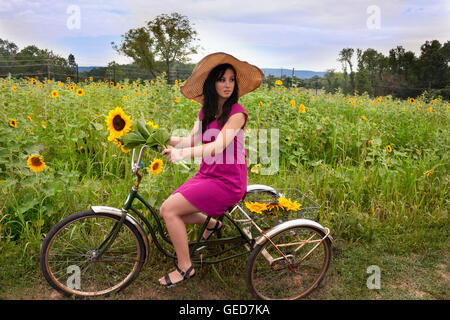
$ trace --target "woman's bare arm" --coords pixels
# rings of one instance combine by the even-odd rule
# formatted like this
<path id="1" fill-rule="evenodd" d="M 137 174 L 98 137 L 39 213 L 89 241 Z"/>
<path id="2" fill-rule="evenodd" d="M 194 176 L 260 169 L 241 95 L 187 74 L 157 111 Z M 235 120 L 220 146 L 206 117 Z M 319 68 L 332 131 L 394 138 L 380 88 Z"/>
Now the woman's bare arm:
<path id="1" fill-rule="evenodd" d="M 172 136 L 170 139 L 169 145 L 173 146 L 177 148 L 181 148 L 192 147 L 196 145 L 200 140 L 201 142 L 201 135 L 199 131 L 200 121 L 197 120 L 194 125 L 189 136 L 187 137 L 182 137 Z"/>

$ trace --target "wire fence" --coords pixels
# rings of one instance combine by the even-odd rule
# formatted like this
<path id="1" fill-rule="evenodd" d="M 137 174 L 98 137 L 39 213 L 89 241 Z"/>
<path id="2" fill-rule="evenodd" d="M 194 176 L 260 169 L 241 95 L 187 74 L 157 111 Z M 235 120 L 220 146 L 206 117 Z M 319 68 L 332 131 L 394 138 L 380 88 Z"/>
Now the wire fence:
<path id="1" fill-rule="evenodd" d="M 136 65 L 124 65 L 112 64 L 106 67 L 80 67 L 76 64 L 71 65 L 64 59 L 44 58 L 16 57 L 12 58 L 0 55 L 0 78 L 4 78 L 10 76 L 16 78 L 25 78 L 34 77 L 50 79 L 57 81 L 66 81 L 69 76 L 71 81 L 79 82 L 87 79 L 95 81 L 106 81 L 114 83 L 123 82 L 126 78 L 130 81 L 135 81 L 139 79 L 142 81 L 149 80 L 155 80 L 156 76 L 162 76 L 165 72 L 165 78 L 169 84 L 173 84 L 177 80 L 182 82 L 188 79 L 195 67 L 177 66 L 172 67 L 169 72 L 163 70 L 153 73 Z M 293 87 L 311 89 L 316 92 L 324 87 L 323 79 L 313 72 L 306 74 L 310 78 L 301 78 L 297 76 L 294 68 L 273 68 L 269 69 L 263 69 L 265 76 L 262 83 L 267 85 L 269 89 L 275 86 L 275 80 L 281 80 L 284 86 L 288 88 Z M 408 87 L 375 85 L 373 88 L 375 96 L 393 95 L 399 97 L 415 97 L 420 95 L 425 91 L 429 94 L 436 96 L 441 96 L 448 99 L 450 95 L 450 88 L 437 89 L 433 88 L 418 88 Z"/>
<path id="2" fill-rule="evenodd" d="M 164 71 L 167 82 L 173 84 L 176 80 L 183 81 L 187 80 L 192 73 L 194 67 L 178 66 L 172 67 L 169 71 L 163 70 L 153 73 L 136 65 L 124 65 L 112 64 L 106 67 L 96 67 L 90 68 L 84 67 L 80 67 L 76 64 L 69 65 L 65 59 L 38 58 L 16 57 L 12 58 L 0 55 L 0 77 L 7 77 L 9 76 L 17 78 L 39 76 L 60 81 L 64 81 L 69 77 L 75 82 L 83 81 L 87 78 L 91 78 L 96 81 L 101 80 L 107 80 L 115 83 L 127 79 L 133 81 L 138 79 L 143 80 L 155 80 L 156 76 L 161 75 Z M 279 68 L 268 71 L 264 71 L 265 77 L 263 82 L 272 87 L 277 79 L 281 79 L 285 87 L 298 87 L 301 83 L 301 79 L 295 76 L 295 69 Z"/>

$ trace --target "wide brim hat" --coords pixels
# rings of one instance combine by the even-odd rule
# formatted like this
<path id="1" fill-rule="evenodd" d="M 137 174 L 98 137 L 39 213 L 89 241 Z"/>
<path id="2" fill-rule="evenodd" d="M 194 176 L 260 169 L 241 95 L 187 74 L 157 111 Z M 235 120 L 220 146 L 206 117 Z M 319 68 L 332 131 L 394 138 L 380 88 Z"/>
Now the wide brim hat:
<path id="1" fill-rule="evenodd" d="M 259 68 L 244 61 L 242 61 L 229 54 L 222 52 L 217 52 L 206 56 L 197 63 L 190 77 L 186 81 L 184 85 L 180 87 L 181 93 L 187 98 L 192 99 L 202 104 L 204 103 L 203 90 L 204 82 L 213 68 L 221 64 L 229 63 L 233 66 L 236 72 L 236 80 L 238 84 L 238 98 L 258 88 L 261 84 L 264 77 L 264 73 Z"/>

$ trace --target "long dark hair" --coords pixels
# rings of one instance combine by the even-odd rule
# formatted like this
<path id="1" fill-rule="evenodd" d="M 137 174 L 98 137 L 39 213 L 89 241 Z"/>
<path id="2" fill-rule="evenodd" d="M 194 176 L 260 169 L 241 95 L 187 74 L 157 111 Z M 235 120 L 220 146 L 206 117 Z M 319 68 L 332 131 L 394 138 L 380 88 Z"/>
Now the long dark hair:
<path id="1" fill-rule="evenodd" d="M 231 95 L 224 103 L 222 109 L 222 113 L 218 120 L 219 126 L 223 126 L 226 122 L 231 111 L 232 105 L 238 102 L 238 84 L 236 80 L 236 71 L 231 64 L 225 63 L 227 64 L 221 64 L 212 69 L 204 83 L 203 88 L 204 103 L 203 106 L 202 133 L 204 133 L 208 124 L 209 124 L 215 120 L 215 116 L 218 110 L 218 96 L 215 85 L 217 80 L 218 82 L 224 74 L 227 69 L 230 68 L 234 71 L 235 77 L 235 84 L 234 89 Z"/>

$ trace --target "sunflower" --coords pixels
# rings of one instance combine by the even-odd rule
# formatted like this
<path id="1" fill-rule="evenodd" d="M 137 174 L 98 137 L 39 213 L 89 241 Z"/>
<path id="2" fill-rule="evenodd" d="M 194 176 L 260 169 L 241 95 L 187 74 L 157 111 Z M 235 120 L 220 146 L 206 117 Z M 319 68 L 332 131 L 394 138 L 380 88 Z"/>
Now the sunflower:
<path id="1" fill-rule="evenodd" d="M 426 110 L 430 113 L 432 113 L 433 108 L 431 107 L 430 107 Z"/>
<path id="2" fill-rule="evenodd" d="M 260 170 L 261 164 L 254 164 L 256 165 L 252 166 L 251 171 L 251 173 L 255 174 L 259 174 Z"/>
<path id="3" fill-rule="evenodd" d="M 367 119 L 363 114 L 361 117 L 362 120 L 366 120 Z"/>
<path id="4" fill-rule="evenodd" d="M 108 141 L 110 141 L 117 145 L 124 153 L 126 153 L 130 152 L 130 150 L 125 148 L 124 147 L 124 146 L 115 136 L 111 135 L 109 136 L 108 137 Z"/>
<path id="5" fill-rule="evenodd" d="M 76 90 L 76 94 L 79 96 L 83 96 L 84 94 L 84 90 L 80 88 Z"/>
<path id="6" fill-rule="evenodd" d="M 38 155 L 32 155 L 28 158 L 27 163 L 28 167 L 29 166 L 31 170 L 35 172 L 39 172 L 43 170 L 46 166 L 45 162 L 44 162 L 42 157 Z"/>
<path id="7" fill-rule="evenodd" d="M 125 94 L 125 96 L 123 96 L 123 100 L 128 100 L 128 98 Z"/>
<path id="8" fill-rule="evenodd" d="M 17 127 L 17 123 L 15 119 L 10 119 L 9 124 L 11 127 L 16 128 Z"/>
<path id="9" fill-rule="evenodd" d="M 125 153 L 129 153 L 130 151 L 130 149 L 123 148 L 125 147 L 122 145 L 120 147 L 123 152 Z"/>
<path id="10" fill-rule="evenodd" d="M 291 100 L 290 103 L 292 108 L 295 108 L 295 100 Z"/>
<path id="11" fill-rule="evenodd" d="M 305 113 L 305 107 L 302 103 L 299 107 L 299 111 L 302 113 Z"/>
<path id="12" fill-rule="evenodd" d="M 433 169 L 430 170 L 426 172 L 427 177 L 429 177 L 434 173 Z"/>
<path id="13" fill-rule="evenodd" d="M 412 104 L 416 101 L 415 100 L 414 98 L 410 98 L 409 101 L 410 104 Z"/>
<path id="14" fill-rule="evenodd" d="M 386 149 L 388 152 L 392 152 L 392 147 L 389 145 L 387 145 Z"/>
<path id="15" fill-rule="evenodd" d="M 175 103 L 179 103 L 180 101 L 179 97 L 178 97 L 175 99 L 174 100 Z"/>
<path id="16" fill-rule="evenodd" d="M 131 129 L 132 121 L 129 116 L 125 114 L 122 108 L 118 107 L 114 110 L 110 110 L 108 115 L 105 121 L 106 121 L 111 137 L 118 138 L 128 133 Z"/>
<path id="17" fill-rule="evenodd" d="M 292 211 L 296 211 L 300 210 L 301 206 L 301 204 L 296 201 L 292 202 L 291 199 L 283 198 L 285 197 L 280 197 L 278 200 L 279 205 L 283 207 L 286 210 Z"/>
<path id="18" fill-rule="evenodd" d="M 12 90 L 15 91 L 17 90 L 17 87 L 16 86 L 12 86 Z"/>
<path id="19" fill-rule="evenodd" d="M 27 116 L 28 119 L 31 123 L 33 121 L 31 117 L 32 116 Z"/>
<path id="20" fill-rule="evenodd" d="M 150 119 L 147 123 L 148 125 L 155 129 L 157 129 L 159 126 L 160 125 L 153 123 Z"/>
<path id="21" fill-rule="evenodd" d="M 151 163 L 150 167 L 150 171 L 152 175 L 156 175 L 161 173 L 163 169 L 163 162 L 161 159 L 155 158 L 153 162 Z"/>
<path id="22" fill-rule="evenodd" d="M 276 210 L 276 211 L 280 210 L 284 210 L 284 208 L 277 203 L 271 203 L 267 205 L 267 210 L 272 211 Z"/>
<path id="23" fill-rule="evenodd" d="M 275 85 L 281 86 L 283 84 L 281 80 L 276 80 L 275 83 Z"/>
<path id="24" fill-rule="evenodd" d="M 57 90 L 53 90 L 51 93 L 52 98 L 56 98 L 60 95 L 59 94 Z"/>
<path id="25" fill-rule="evenodd" d="M 67 77 L 66 81 L 70 82 L 71 81 L 71 77 Z"/>
<path id="26" fill-rule="evenodd" d="M 267 210 L 267 205 L 263 203 L 253 202 L 245 202 L 246 207 L 251 211 L 257 213 L 262 213 Z"/>

